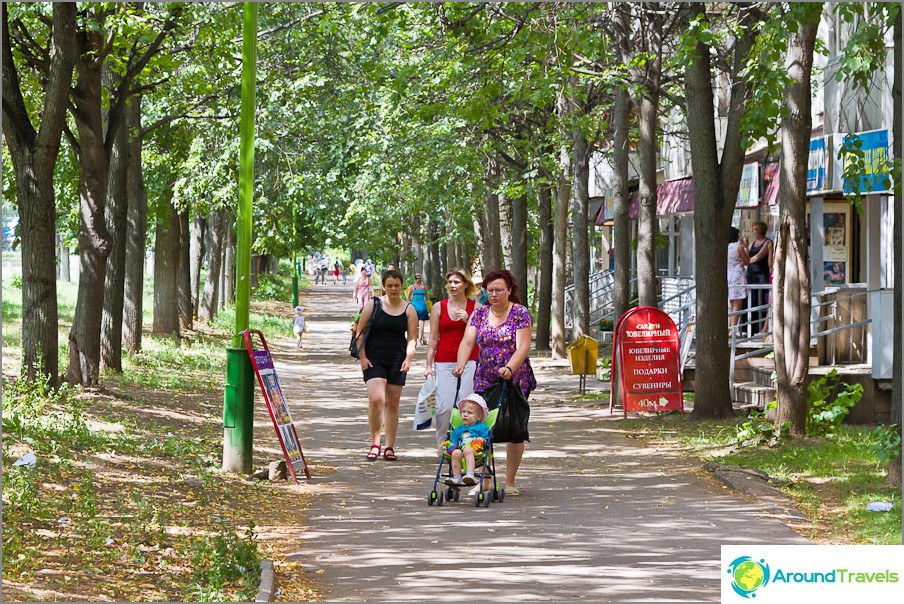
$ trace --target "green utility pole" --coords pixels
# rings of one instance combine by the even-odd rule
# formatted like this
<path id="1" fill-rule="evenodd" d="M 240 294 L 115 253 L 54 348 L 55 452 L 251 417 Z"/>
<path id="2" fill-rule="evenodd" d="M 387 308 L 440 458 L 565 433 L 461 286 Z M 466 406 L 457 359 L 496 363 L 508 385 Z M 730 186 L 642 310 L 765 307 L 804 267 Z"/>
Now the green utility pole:
<path id="1" fill-rule="evenodd" d="M 226 386 L 224 400 L 223 470 L 239 473 L 250 473 L 252 469 L 254 370 L 241 334 L 249 325 L 254 149 L 254 124 L 256 85 L 257 3 L 244 2 L 240 126 L 240 143 L 237 227 L 235 333 L 227 352 Z"/>

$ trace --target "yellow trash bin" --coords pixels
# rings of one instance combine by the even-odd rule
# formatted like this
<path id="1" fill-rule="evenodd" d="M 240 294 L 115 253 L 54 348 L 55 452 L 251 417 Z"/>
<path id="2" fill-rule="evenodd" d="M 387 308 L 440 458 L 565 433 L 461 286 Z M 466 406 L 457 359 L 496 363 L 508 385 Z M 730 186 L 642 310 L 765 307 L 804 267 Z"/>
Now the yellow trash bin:
<path id="1" fill-rule="evenodd" d="M 567 347 L 567 356 L 571 364 L 572 374 L 580 375 L 591 374 L 595 374 L 598 360 L 598 344 L 597 340 L 587 335 L 583 335 Z"/>

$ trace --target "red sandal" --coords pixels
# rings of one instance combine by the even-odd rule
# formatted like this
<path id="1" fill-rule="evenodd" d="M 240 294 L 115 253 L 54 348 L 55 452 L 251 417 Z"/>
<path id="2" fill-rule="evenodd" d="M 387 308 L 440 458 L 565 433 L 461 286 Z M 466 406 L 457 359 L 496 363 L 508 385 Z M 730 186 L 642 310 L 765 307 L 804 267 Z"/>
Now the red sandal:
<path id="1" fill-rule="evenodd" d="M 385 461 L 397 461 L 397 456 L 396 456 L 392 447 L 386 447 L 383 453 L 383 457 Z"/>
<path id="2" fill-rule="evenodd" d="M 366 460 L 371 461 L 375 461 L 379 458 L 381 450 L 381 446 L 375 443 L 371 445 L 370 450 L 366 456 Z"/>

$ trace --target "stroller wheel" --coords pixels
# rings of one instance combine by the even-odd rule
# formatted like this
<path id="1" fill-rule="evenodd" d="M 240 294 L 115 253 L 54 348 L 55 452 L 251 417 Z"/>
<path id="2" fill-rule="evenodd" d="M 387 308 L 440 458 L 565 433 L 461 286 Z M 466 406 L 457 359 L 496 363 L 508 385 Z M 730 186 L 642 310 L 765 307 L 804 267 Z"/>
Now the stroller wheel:
<path id="1" fill-rule="evenodd" d="M 480 507 L 484 505 L 485 496 L 484 492 L 480 491 L 474 495 L 474 501 L 475 507 Z"/>
<path id="2" fill-rule="evenodd" d="M 438 506 L 442 506 L 444 501 L 444 496 L 441 490 L 438 494 L 436 502 L 437 507 Z"/>
<path id="3" fill-rule="evenodd" d="M 496 501 L 501 502 L 503 501 L 505 497 L 505 493 L 504 489 L 494 489 L 493 492 L 493 499 Z"/>
<path id="4" fill-rule="evenodd" d="M 452 500 L 457 501 L 455 502 L 459 501 L 460 497 L 460 490 L 454 489 L 453 488 L 453 493 Z"/>
<path id="5" fill-rule="evenodd" d="M 485 494 L 483 506 L 484 507 L 489 508 L 492 500 L 492 492 L 490 491 L 486 491 Z"/>
<path id="6" fill-rule="evenodd" d="M 438 495 L 436 491 L 432 491 L 428 493 L 427 498 L 427 502 L 428 506 L 433 506 L 435 503 Z"/>
<path id="7" fill-rule="evenodd" d="M 455 496 L 456 490 L 449 486 L 446 490 L 445 495 L 445 499 L 448 501 L 452 501 L 456 499 Z"/>

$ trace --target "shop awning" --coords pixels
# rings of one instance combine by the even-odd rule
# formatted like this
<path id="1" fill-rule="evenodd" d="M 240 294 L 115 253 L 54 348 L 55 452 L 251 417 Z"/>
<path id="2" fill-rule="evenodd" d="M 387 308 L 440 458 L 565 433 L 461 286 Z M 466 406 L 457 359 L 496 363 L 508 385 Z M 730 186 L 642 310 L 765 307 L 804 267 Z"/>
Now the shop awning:
<path id="1" fill-rule="evenodd" d="M 691 177 L 662 183 L 657 186 L 657 215 L 668 215 L 683 212 L 694 211 L 694 187 L 693 180 Z M 639 192 L 631 194 L 631 204 L 629 210 L 629 217 L 636 218 L 639 213 Z"/>

